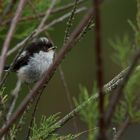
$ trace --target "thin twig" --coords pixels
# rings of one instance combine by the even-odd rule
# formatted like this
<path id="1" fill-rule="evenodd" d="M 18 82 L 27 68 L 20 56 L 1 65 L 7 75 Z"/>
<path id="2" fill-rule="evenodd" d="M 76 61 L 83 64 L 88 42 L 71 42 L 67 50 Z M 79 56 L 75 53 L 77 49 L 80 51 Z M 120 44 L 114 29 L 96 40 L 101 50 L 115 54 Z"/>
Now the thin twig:
<path id="1" fill-rule="evenodd" d="M 10 103 L 6 117 L 6 121 L 9 120 L 9 119 L 11 116 L 15 107 L 15 106 L 18 96 L 21 86 L 22 82 L 19 80 L 18 80 L 15 88 L 11 93 L 11 98 Z"/>
<path id="2" fill-rule="evenodd" d="M 119 140 L 122 135 L 128 126 L 130 122 L 130 119 L 128 117 L 123 123 L 119 129 L 119 130 L 116 134 L 113 140 Z"/>
<path id="3" fill-rule="evenodd" d="M 36 8 L 31 0 L 27 0 L 27 2 L 30 6 L 33 12 L 33 14 L 37 15 L 38 13 L 37 9 L 36 11 L 37 8 Z M 39 17 L 36 17 L 37 20 L 38 18 L 40 22 L 40 18 Z M 44 13 L 44 15 L 43 18 L 45 15 Z"/>
<path id="4" fill-rule="evenodd" d="M 50 66 L 47 72 L 45 72 L 43 77 L 37 82 L 33 88 L 21 103 L 18 107 L 14 114 L 11 117 L 9 121 L 4 124 L 4 128 L 3 126 L 0 130 L 0 137 L 2 137 L 9 129 L 17 119 L 18 118 L 22 115 L 24 111 L 32 99 L 37 95 L 39 90 L 43 89 L 47 86 L 44 84 L 47 84 L 52 76 L 56 69 L 62 61 L 67 53 L 72 49 L 73 45 L 72 45 L 74 41 L 81 32 L 89 20 L 93 15 L 93 11 L 94 10 L 90 9 L 89 10 L 85 16 L 75 30 L 74 30 L 66 44 L 64 45 L 58 54 L 53 64 L 53 65 Z"/>
<path id="5" fill-rule="evenodd" d="M 106 123 L 107 127 L 109 127 L 111 123 L 113 115 L 115 111 L 115 109 L 120 98 L 122 96 L 123 90 L 128 81 L 134 70 L 137 65 L 138 61 L 140 57 L 140 50 L 139 50 L 134 57 L 130 66 L 128 69 L 128 70 L 124 78 L 123 79 L 123 80 L 120 86 L 116 89 L 114 93 L 111 97 L 108 107 L 108 109 L 105 115 Z"/>
<path id="6" fill-rule="evenodd" d="M 93 19 L 91 18 L 87 25 L 81 33 L 78 38 L 78 39 L 77 43 L 83 39 L 87 32 L 93 29 L 94 26 L 95 28 L 95 24 L 93 23 Z"/>
<path id="7" fill-rule="evenodd" d="M 75 0 L 75 3 L 71 12 L 71 14 L 69 18 L 68 18 L 66 30 L 65 29 L 64 43 L 65 44 L 69 37 L 70 33 L 70 28 L 72 27 L 74 19 L 75 14 L 77 7 L 78 1 L 80 0 Z"/>
<path id="8" fill-rule="evenodd" d="M 15 15 L 12 21 L 10 28 L 8 32 L 5 40 L 3 46 L 1 55 L 0 60 L 0 80 L 1 82 L 1 78 L 3 71 L 4 66 L 6 59 L 6 55 L 10 44 L 11 40 L 16 28 L 16 25 L 19 19 L 21 14 L 22 14 L 23 8 L 25 4 L 25 1 L 27 0 L 20 0 L 19 5 L 18 3 L 18 7 L 15 13 Z"/>
<path id="9" fill-rule="evenodd" d="M 0 18 L 0 26 L 3 21 L 4 16 L 5 17 L 10 13 L 17 1 L 18 0 L 10 0 L 5 9 L 2 16 Z"/>
<path id="10" fill-rule="evenodd" d="M 58 0 L 52 0 L 51 5 L 50 3 L 49 9 L 47 9 L 44 17 L 37 28 L 37 33 L 36 33 L 37 35 L 39 31 L 40 33 L 40 30 L 44 27 L 45 23 L 46 22 L 48 18 L 51 13 L 51 12 L 57 1 Z"/>
<path id="11" fill-rule="evenodd" d="M 66 24 L 67 25 L 66 27 L 65 34 L 64 38 L 63 45 L 66 43 L 69 38 L 70 34 L 70 28 L 72 27 L 74 19 L 74 17 L 76 13 L 77 8 L 79 1 L 80 0 L 75 0 L 71 13 Z M 72 102 L 71 99 L 70 93 L 67 82 L 65 78 L 63 70 L 60 64 L 59 69 L 59 71 L 61 79 L 62 82 L 64 87 L 67 99 L 69 104 L 70 110 L 74 109 L 73 108 Z M 75 118 L 73 121 L 73 125 L 76 132 L 78 131 L 78 127 Z"/>
<path id="12" fill-rule="evenodd" d="M 17 0 L 10 0 L 9 3 L 6 8 L 4 12 L 3 16 L 5 16 L 10 13 L 16 3 Z"/>
<path id="13" fill-rule="evenodd" d="M 67 4 L 67 5 L 56 8 L 53 8 L 52 12 L 51 10 L 51 14 L 54 14 L 59 12 L 59 13 L 70 9 L 71 8 L 72 8 L 75 3 L 74 2 Z M 44 17 L 45 13 L 43 12 L 44 13 L 40 13 L 36 15 L 31 16 L 23 17 L 19 19 L 19 22 L 22 22 L 32 20 L 36 20 L 36 18 L 40 18 Z M 7 20 L 2 22 L 1 25 L 2 26 L 6 24 L 9 24 L 11 21 L 11 19 L 9 19 Z M 79 6 L 81 4 L 87 1 L 85 0 L 79 0 L 78 3 Z"/>
<path id="14" fill-rule="evenodd" d="M 68 102 L 70 111 L 71 110 L 73 110 L 73 105 L 71 99 L 71 95 L 70 97 L 71 93 L 70 95 L 70 90 L 69 90 L 67 82 L 62 68 L 60 64 L 59 69 L 60 77 L 64 87 L 66 95 Z M 73 121 L 73 125 L 76 133 L 77 131 L 78 133 L 78 127 L 75 119 Z"/>
<path id="15" fill-rule="evenodd" d="M 31 120 L 29 125 L 27 134 L 26 139 L 26 140 L 30 140 L 29 139 L 31 133 L 31 130 L 35 117 L 38 105 L 39 102 L 41 97 L 41 94 L 39 94 L 37 100 L 36 100 L 34 109 L 32 113 Z"/>
<path id="16" fill-rule="evenodd" d="M 113 140 L 119 140 L 120 138 L 123 134 L 133 119 L 130 115 L 128 111 L 128 109 L 125 115 L 124 114 L 125 118 L 125 120 L 122 124 L 121 122 L 121 126 L 119 127 L 117 132 Z M 139 94 L 136 94 L 135 97 L 134 104 L 135 102 L 133 109 L 134 112 L 137 112 L 139 110 L 140 106 L 140 99 Z M 135 70 L 139 69 L 139 65 L 138 68 Z"/>
<path id="17" fill-rule="evenodd" d="M 68 14 L 65 14 L 62 16 L 54 20 L 47 25 L 39 32 L 37 32 L 39 33 L 35 35 L 39 35 L 42 31 L 43 32 L 49 28 L 55 25 L 56 25 L 56 24 L 61 22 L 70 16 L 70 13 L 66 13 Z M 7 56 L 11 55 L 13 53 L 19 49 L 19 48 L 25 44 L 28 37 L 27 36 L 24 40 L 19 43 L 14 47 L 10 50 L 8 51 Z M 77 8 L 76 13 L 79 13 L 87 9 L 84 7 L 83 7 L 78 9 Z M 36 37 L 34 34 L 33 38 Z"/>
<path id="18" fill-rule="evenodd" d="M 12 140 L 16 140 L 16 134 L 17 136 L 23 128 L 24 123 L 25 125 L 25 119 L 28 117 L 26 115 L 30 113 L 30 108 L 32 107 L 30 107 L 32 103 L 30 103 L 26 109 L 18 122 L 18 123 L 15 124 L 15 131 L 17 132 L 14 132 L 14 137 L 15 139 Z M 13 136 L 13 133 L 10 134 Z M 11 130 L 11 129 L 10 128 L 10 130 Z"/>

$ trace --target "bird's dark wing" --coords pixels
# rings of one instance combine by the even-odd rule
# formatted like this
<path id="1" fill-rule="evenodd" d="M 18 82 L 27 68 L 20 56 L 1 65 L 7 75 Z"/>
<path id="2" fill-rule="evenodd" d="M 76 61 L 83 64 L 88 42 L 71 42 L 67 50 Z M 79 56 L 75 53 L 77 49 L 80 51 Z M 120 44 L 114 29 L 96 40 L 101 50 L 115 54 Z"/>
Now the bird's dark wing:
<path id="1" fill-rule="evenodd" d="M 40 50 L 39 45 L 41 45 L 35 42 L 31 42 L 33 43 L 29 44 L 21 54 L 14 64 L 11 70 L 13 71 L 17 71 L 18 70 L 23 66 L 27 65 L 29 61 L 29 59 L 35 54 L 33 53 L 38 53 Z"/>
<path id="2" fill-rule="evenodd" d="M 18 68 L 22 68 L 20 67 L 27 65 L 30 57 L 29 54 L 29 53 L 24 54 L 26 55 L 21 55 L 23 54 L 23 52 L 15 62 L 12 68 L 12 71 L 16 71 L 20 69 Z"/>

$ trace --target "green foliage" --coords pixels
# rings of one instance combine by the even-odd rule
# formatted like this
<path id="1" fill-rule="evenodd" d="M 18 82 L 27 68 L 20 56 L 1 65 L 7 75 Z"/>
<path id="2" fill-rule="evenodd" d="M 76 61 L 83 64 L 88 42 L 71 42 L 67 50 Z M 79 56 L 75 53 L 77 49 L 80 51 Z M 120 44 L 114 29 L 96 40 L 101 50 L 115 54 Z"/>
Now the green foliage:
<path id="1" fill-rule="evenodd" d="M 140 32 L 137 26 L 130 20 L 128 20 L 128 22 L 134 33 L 135 39 L 134 37 L 135 41 L 135 48 L 138 49 L 140 45 Z"/>
<path id="2" fill-rule="evenodd" d="M 57 128 L 59 128 L 59 127 L 58 125 L 54 125 L 59 118 L 59 113 L 58 113 L 56 114 L 55 114 L 51 116 L 48 118 L 45 117 L 47 116 L 42 116 L 41 120 L 40 121 L 38 126 L 34 120 L 34 123 L 32 129 L 32 137 L 31 135 L 30 140 L 43 140 L 47 137 L 49 137 L 47 136 Z"/>
<path id="3" fill-rule="evenodd" d="M 88 125 L 88 129 L 90 130 L 95 128 L 97 127 L 98 111 L 97 103 L 99 102 L 95 101 L 90 103 L 79 112 L 81 119 Z M 87 88 L 83 86 L 80 86 L 80 94 L 78 100 L 74 99 L 75 105 L 77 106 L 83 103 L 84 101 L 89 99 L 90 95 L 88 92 Z M 93 140 L 95 138 L 96 132 L 97 131 L 93 132 L 89 131 L 88 138 L 88 140 Z M 93 89 L 92 94 L 96 93 L 97 89 L 95 85 L 94 85 Z"/>
<path id="4" fill-rule="evenodd" d="M 127 94 L 125 94 L 125 99 L 127 104 L 128 112 L 128 113 L 131 118 L 131 119 L 135 121 L 135 119 L 138 120 L 138 117 L 140 122 L 140 111 L 138 110 L 139 106 L 140 105 L 136 103 L 138 102 L 140 98 L 139 97 L 140 91 L 139 93 L 140 88 L 139 86 L 139 82 L 138 82 L 140 78 L 140 71 L 139 66 L 133 75 L 132 75 L 126 87 L 125 92 L 127 92 Z"/>
<path id="5" fill-rule="evenodd" d="M 113 49 L 114 49 L 114 53 L 112 57 L 112 58 L 114 61 L 116 63 L 122 67 L 122 68 L 126 68 L 128 66 L 129 62 L 129 61 L 131 58 L 131 53 L 133 52 L 132 50 L 134 49 L 132 49 L 130 40 L 128 36 L 129 35 L 124 35 L 124 37 L 122 39 L 118 38 L 117 37 L 115 41 L 110 41 L 110 43 Z"/>

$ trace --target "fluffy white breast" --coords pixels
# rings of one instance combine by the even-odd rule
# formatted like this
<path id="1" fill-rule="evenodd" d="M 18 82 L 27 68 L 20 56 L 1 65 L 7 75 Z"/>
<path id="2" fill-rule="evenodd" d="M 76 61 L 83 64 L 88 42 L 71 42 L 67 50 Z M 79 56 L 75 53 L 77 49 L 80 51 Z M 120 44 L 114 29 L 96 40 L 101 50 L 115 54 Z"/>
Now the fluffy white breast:
<path id="1" fill-rule="evenodd" d="M 31 83 L 36 81 L 39 80 L 39 79 L 42 75 L 50 66 L 53 62 L 54 55 L 54 51 L 52 50 L 48 52 L 46 52 L 40 51 L 39 53 L 35 53 L 33 56 L 33 57 L 30 58 L 28 65 L 25 66 L 19 69 L 18 74 L 19 78 L 23 81 L 28 82 L 26 83 Z"/>
<path id="2" fill-rule="evenodd" d="M 29 65 L 34 68 L 40 71 L 41 72 L 47 71 L 45 70 L 49 68 L 48 67 L 52 64 L 54 56 L 54 51 L 45 52 L 41 51 L 39 53 L 35 53 L 33 57 L 31 57 L 31 59 L 29 61 Z"/>

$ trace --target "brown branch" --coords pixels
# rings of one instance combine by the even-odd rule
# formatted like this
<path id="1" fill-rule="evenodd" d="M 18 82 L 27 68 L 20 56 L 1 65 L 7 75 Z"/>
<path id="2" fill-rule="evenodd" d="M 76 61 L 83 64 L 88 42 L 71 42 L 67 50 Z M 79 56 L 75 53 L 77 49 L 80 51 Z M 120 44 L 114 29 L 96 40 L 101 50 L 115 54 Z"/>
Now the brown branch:
<path id="1" fill-rule="evenodd" d="M 99 104 L 98 102 L 99 110 L 99 133 L 97 137 L 98 140 L 105 140 L 107 139 L 106 136 L 104 114 L 104 99 L 103 86 L 104 82 L 103 77 L 103 69 L 102 48 L 101 30 L 101 26 L 100 13 L 100 0 L 93 0 L 94 5 L 95 9 L 94 11 L 95 13 L 95 35 L 96 33 L 95 39 L 95 43 L 96 61 L 97 71 L 96 69 L 97 80 L 97 84 L 99 92 Z"/>
<path id="2" fill-rule="evenodd" d="M 87 13 L 83 19 L 71 35 L 68 41 L 67 42 L 62 48 L 58 54 L 55 60 L 53 65 L 51 66 L 50 67 L 47 72 L 45 72 L 44 76 L 37 82 L 33 88 L 21 103 L 18 107 L 14 114 L 11 117 L 9 121 L 4 124 L 4 125 L 0 130 L 0 137 L 2 137 L 9 129 L 13 124 L 23 113 L 27 106 L 33 98 L 37 96 L 38 91 L 45 88 L 45 84 L 47 84 L 52 76 L 56 69 L 62 61 L 67 53 L 72 49 L 74 40 L 76 40 L 78 36 L 86 25 L 90 18 L 92 18 L 93 14 L 93 10 L 91 8 Z"/>
<path id="3" fill-rule="evenodd" d="M 20 0 L 19 5 L 18 3 L 18 7 L 15 13 L 15 15 L 13 19 L 9 30 L 4 43 L 3 46 L 1 55 L 0 60 L 0 80 L 1 82 L 1 78 L 3 71 L 4 66 L 6 59 L 6 55 L 10 44 L 11 40 L 16 28 L 16 25 L 19 19 L 21 14 L 22 14 L 23 6 L 24 8 L 25 2 L 27 0 Z"/>

